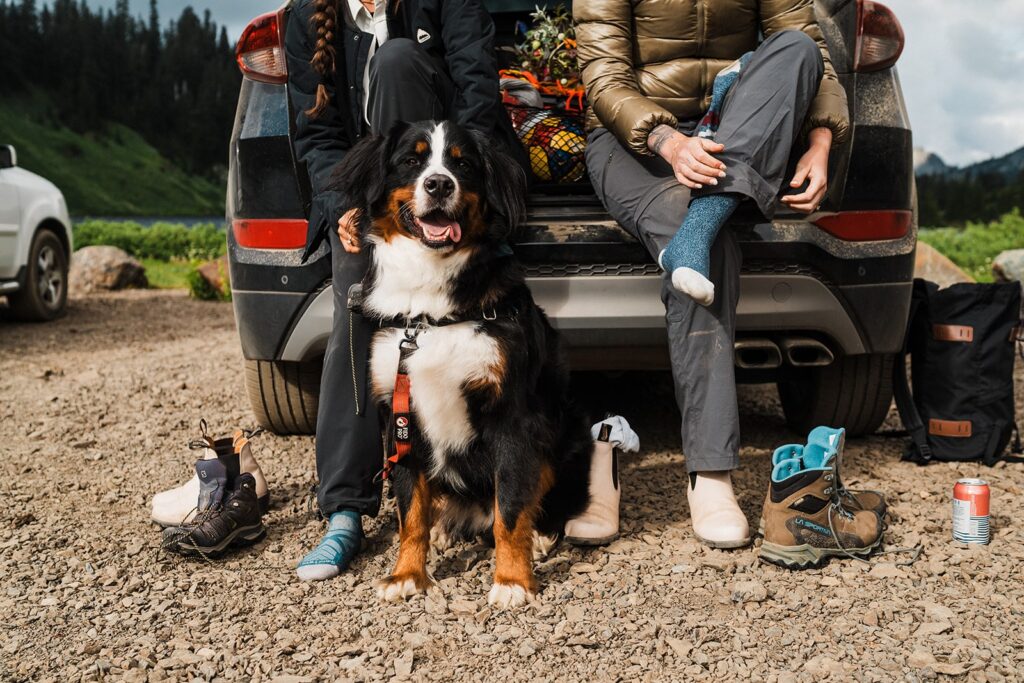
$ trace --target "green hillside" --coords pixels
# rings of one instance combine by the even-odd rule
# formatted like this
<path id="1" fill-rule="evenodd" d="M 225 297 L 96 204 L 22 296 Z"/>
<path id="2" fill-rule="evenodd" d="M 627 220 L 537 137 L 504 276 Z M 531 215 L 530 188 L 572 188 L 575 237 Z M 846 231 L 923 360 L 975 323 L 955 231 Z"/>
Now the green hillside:
<path id="1" fill-rule="evenodd" d="M 204 178 L 189 175 L 163 157 L 134 131 L 119 124 L 111 124 L 101 133 L 78 134 L 41 116 L 36 107 L 0 102 L 0 144 L 13 144 L 17 150 L 19 165 L 48 179 L 62 190 L 72 215 L 128 216 L 207 216 L 223 214 L 225 191 L 223 187 Z"/>

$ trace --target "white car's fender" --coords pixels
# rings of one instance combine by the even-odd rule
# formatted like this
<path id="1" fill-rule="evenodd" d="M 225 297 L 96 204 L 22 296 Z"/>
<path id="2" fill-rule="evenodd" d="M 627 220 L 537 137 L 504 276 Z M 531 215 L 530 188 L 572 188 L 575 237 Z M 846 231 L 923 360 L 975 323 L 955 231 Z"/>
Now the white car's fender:
<path id="1" fill-rule="evenodd" d="M 51 182 L 29 171 L 16 167 L 5 170 L 6 179 L 17 188 L 19 201 L 21 206 L 21 228 L 16 249 L 16 264 L 23 264 L 27 262 L 32 240 L 37 228 L 46 221 L 56 230 L 59 223 L 62 238 L 66 240 L 69 256 L 73 248 L 72 244 L 71 223 L 64 197 L 58 188 Z"/>

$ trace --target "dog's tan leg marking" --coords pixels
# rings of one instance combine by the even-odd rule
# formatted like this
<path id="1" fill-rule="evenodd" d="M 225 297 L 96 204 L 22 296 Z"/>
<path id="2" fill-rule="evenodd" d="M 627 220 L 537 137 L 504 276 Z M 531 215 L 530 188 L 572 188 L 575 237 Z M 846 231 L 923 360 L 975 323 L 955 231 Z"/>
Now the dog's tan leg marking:
<path id="1" fill-rule="evenodd" d="M 397 602 L 417 593 L 425 592 L 433 583 L 427 572 L 427 559 L 430 546 L 430 532 L 433 514 L 433 491 L 424 474 L 418 474 L 415 482 L 408 510 L 405 515 L 399 514 L 399 533 L 400 541 L 398 558 L 392 575 L 378 584 L 378 596 L 385 601 Z"/>
<path id="2" fill-rule="evenodd" d="M 534 523 L 543 497 L 553 484 L 554 476 L 549 466 L 545 465 L 542 469 L 533 499 L 520 513 L 510 528 L 502 517 L 499 503 L 496 496 L 494 507 L 495 571 L 494 583 L 488 596 L 488 602 L 500 609 L 514 608 L 533 600 L 537 588 L 532 566 L 533 558 Z"/>

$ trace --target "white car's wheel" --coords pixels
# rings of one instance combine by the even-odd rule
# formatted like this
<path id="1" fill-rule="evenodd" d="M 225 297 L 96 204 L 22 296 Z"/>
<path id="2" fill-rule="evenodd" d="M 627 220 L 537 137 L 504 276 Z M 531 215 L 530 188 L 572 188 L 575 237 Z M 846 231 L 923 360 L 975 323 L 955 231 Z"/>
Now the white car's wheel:
<path id="1" fill-rule="evenodd" d="M 44 228 L 37 231 L 30 247 L 25 280 L 23 288 L 9 297 L 12 312 L 17 319 L 28 321 L 49 321 L 61 315 L 64 311 L 67 299 L 68 267 L 69 258 L 65 248 L 59 237 L 51 230 Z"/>

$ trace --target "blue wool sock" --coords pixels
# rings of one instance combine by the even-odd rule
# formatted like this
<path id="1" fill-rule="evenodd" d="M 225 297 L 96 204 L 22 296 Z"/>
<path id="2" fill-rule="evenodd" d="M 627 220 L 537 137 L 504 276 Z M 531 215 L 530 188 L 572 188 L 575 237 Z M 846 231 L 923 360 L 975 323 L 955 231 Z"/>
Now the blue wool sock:
<path id="1" fill-rule="evenodd" d="M 691 202 L 685 221 L 659 258 L 660 265 L 670 276 L 675 287 L 703 305 L 710 305 L 714 297 L 714 288 L 710 281 L 710 251 L 719 231 L 740 203 L 740 195 L 728 193 L 699 196 Z"/>
<path id="2" fill-rule="evenodd" d="M 358 512 L 350 510 L 342 510 L 331 515 L 327 532 L 318 546 L 304 557 L 296 568 L 297 576 L 304 581 L 314 581 L 332 578 L 343 572 L 361 549 L 364 536 L 361 521 L 361 516 Z"/>

